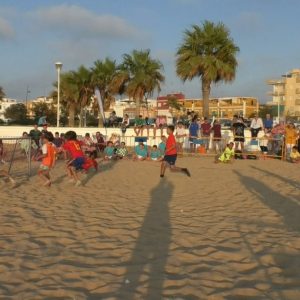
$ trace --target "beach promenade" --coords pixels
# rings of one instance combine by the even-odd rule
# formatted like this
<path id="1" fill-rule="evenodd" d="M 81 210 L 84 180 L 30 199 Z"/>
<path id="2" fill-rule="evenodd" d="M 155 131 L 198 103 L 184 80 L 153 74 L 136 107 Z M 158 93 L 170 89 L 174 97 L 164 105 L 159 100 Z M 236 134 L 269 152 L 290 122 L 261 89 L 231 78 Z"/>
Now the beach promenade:
<path id="1" fill-rule="evenodd" d="M 237 161 L 231 165 L 214 165 L 210 159 L 183 158 L 178 160 L 178 165 L 188 165 L 193 177 L 167 173 L 164 179 L 159 179 L 159 163 L 122 161 L 116 163 L 108 162 L 100 166 L 100 172 L 86 179 L 85 186 L 77 188 L 68 183 L 63 171 L 63 162 L 59 162 L 53 173 L 53 184 L 50 189 L 42 187 L 38 178 L 34 176 L 29 181 L 17 177 L 18 187 L 11 189 L 1 181 L 0 254 L 0 299 L 130 299 L 182 299 L 186 300 L 207 299 L 249 299 L 300 300 L 300 173 L 299 166 L 275 160 L 261 161 Z"/>

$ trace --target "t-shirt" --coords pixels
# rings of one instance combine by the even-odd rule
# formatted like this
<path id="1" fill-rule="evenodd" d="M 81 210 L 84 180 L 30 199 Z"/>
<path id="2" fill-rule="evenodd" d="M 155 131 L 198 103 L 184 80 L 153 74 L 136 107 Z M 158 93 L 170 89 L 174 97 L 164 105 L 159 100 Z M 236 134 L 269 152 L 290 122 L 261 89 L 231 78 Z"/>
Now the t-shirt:
<path id="1" fill-rule="evenodd" d="M 135 151 L 136 155 L 143 157 L 147 157 L 148 153 L 147 149 L 145 146 L 142 150 L 138 144 L 135 148 Z"/>
<path id="2" fill-rule="evenodd" d="M 254 118 L 253 120 L 252 118 L 251 125 L 250 127 L 254 129 L 263 128 L 263 123 L 261 118 L 257 118 L 257 119 Z"/>
<path id="3" fill-rule="evenodd" d="M 235 154 L 234 149 L 230 149 L 229 147 L 226 147 L 224 151 L 220 157 L 219 160 L 223 162 L 226 162 L 230 160 L 234 155 Z"/>
<path id="4" fill-rule="evenodd" d="M 214 138 L 220 138 L 222 137 L 221 132 L 221 124 L 214 124 L 212 130 L 213 130 Z"/>
<path id="5" fill-rule="evenodd" d="M 264 122 L 264 127 L 268 129 L 271 129 L 273 126 L 273 120 L 271 119 L 266 119 Z"/>
<path id="6" fill-rule="evenodd" d="M 193 121 L 190 125 L 189 130 L 190 136 L 193 137 L 197 137 L 198 135 L 199 127 L 198 123 L 194 122 Z"/>
<path id="7" fill-rule="evenodd" d="M 210 123 L 202 123 L 201 125 L 201 129 L 204 136 L 208 136 L 210 135 L 211 125 Z"/>
<path id="8" fill-rule="evenodd" d="M 290 158 L 293 159 L 299 159 L 300 158 L 300 154 L 297 150 L 296 152 L 292 151 L 290 154 Z"/>
<path id="9" fill-rule="evenodd" d="M 84 154 L 81 148 L 81 143 L 79 141 L 75 140 L 69 140 L 71 141 L 67 141 L 63 146 L 64 149 L 69 152 L 73 160 L 74 159 L 81 157 L 84 157 Z"/>
<path id="10" fill-rule="evenodd" d="M 128 154 L 128 150 L 125 148 L 118 148 L 116 152 L 117 155 L 124 157 Z"/>
<path id="11" fill-rule="evenodd" d="M 158 147 L 162 155 L 166 154 L 165 153 L 166 148 L 166 144 L 163 142 L 161 142 Z"/>
<path id="12" fill-rule="evenodd" d="M 234 129 L 235 133 L 235 136 L 238 137 L 244 137 L 244 128 L 246 127 L 244 123 L 238 122 L 237 122 L 232 125 Z"/>
<path id="13" fill-rule="evenodd" d="M 176 131 L 176 135 L 183 136 L 186 134 L 186 131 L 184 127 L 179 128 L 181 127 L 177 127 Z"/>
<path id="14" fill-rule="evenodd" d="M 175 138 L 173 134 L 170 134 L 167 139 L 166 145 L 166 149 L 165 154 L 168 155 L 176 155 L 177 153 L 176 146 L 176 142 Z M 169 149 L 172 148 L 174 149 Z"/>
<path id="15" fill-rule="evenodd" d="M 157 159 L 162 156 L 161 155 L 161 154 L 159 150 L 152 150 L 150 154 L 150 157 L 153 159 Z"/>
<path id="16" fill-rule="evenodd" d="M 109 157 L 113 156 L 115 152 L 115 148 L 113 147 L 111 147 L 107 146 L 104 150 L 104 154 Z"/>
<path id="17" fill-rule="evenodd" d="M 144 125 L 144 120 L 141 118 L 136 118 L 135 120 L 135 124 L 136 126 L 140 126 Z"/>
<path id="18" fill-rule="evenodd" d="M 42 134 L 40 130 L 36 129 L 38 130 L 32 129 L 29 134 L 30 136 L 33 140 L 38 141 L 40 138 L 41 134 Z"/>
<path id="19" fill-rule="evenodd" d="M 59 137 L 58 138 L 54 138 L 53 143 L 57 148 L 61 147 L 63 143 L 63 139 Z"/>
<path id="20" fill-rule="evenodd" d="M 55 147 L 52 143 L 48 142 L 50 143 L 43 144 L 42 149 L 42 154 L 45 155 L 46 155 L 42 160 L 42 165 L 46 166 L 51 167 L 54 165 L 55 160 L 55 156 L 56 152 Z"/>

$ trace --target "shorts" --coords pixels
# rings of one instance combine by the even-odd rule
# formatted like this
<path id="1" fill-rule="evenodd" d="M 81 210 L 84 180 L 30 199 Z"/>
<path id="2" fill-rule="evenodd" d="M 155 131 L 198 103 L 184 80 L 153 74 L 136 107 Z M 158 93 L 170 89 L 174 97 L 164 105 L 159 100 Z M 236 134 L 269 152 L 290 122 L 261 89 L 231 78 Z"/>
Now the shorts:
<path id="1" fill-rule="evenodd" d="M 189 139 L 190 143 L 196 143 L 194 142 L 198 139 L 196 138 L 190 137 Z"/>
<path id="2" fill-rule="evenodd" d="M 165 155 L 163 160 L 169 164 L 170 165 L 175 165 L 176 160 L 177 158 L 177 154 L 173 154 L 175 155 Z"/>
<path id="3" fill-rule="evenodd" d="M 252 128 L 251 127 L 251 131 L 252 137 L 257 137 L 258 134 L 261 129 L 262 128 L 254 128 L 256 129 Z"/>
<path id="4" fill-rule="evenodd" d="M 85 161 L 84 157 L 79 157 L 75 159 L 71 164 L 76 170 L 79 170 L 83 169 L 83 165 Z"/>
<path id="5" fill-rule="evenodd" d="M 179 137 L 177 138 L 176 139 L 177 143 L 184 143 L 184 137 Z"/>
<path id="6" fill-rule="evenodd" d="M 159 159 L 157 158 L 151 158 L 152 161 L 157 161 Z"/>
<path id="7" fill-rule="evenodd" d="M 138 159 L 145 159 L 146 157 L 145 156 L 137 155 Z"/>
<path id="8" fill-rule="evenodd" d="M 40 166 L 40 170 L 45 171 L 51 170 L 50 169 L 50 167 L 42 164 Z"/>
<path id="9" fill-rule="evenodd" d="M 245 138 L 243 137 L 238 137 L 234 138 L 235 143 L 236 142 L 240 142 L 244 143 L 245 142 Z"/>

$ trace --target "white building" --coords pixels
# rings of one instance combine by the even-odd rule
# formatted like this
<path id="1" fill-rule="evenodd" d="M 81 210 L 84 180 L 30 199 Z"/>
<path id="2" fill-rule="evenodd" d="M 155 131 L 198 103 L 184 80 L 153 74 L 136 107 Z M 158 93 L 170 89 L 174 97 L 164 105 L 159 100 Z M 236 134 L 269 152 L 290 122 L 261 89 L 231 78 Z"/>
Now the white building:
<path id="1" fill-rule="evenodd" d="M 4 115 L 7 108 L 11 106 L 12 105 L 16 104 L 19 102 L 16 99 L 4 98 L 1 100 L 0 101 L 0 119 L 6 122 L 9 120 L 7 119 L 6 119 Z"/>

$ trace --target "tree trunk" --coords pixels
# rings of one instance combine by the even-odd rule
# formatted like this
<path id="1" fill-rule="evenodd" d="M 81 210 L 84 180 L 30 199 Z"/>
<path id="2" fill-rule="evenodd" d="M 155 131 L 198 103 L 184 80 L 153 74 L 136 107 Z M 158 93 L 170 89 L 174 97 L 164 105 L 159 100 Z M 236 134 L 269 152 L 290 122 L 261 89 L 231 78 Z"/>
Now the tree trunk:
<path id="1" fill-rule="evenodd" d="M 203 107 L 203 117 L 209 118 L 209 100 L 211 88 L 211 81 L 206 79 L 202 77 L 202 89 Z"/>
<path id="2" fill-rule="evenodd" d="M 99 117 L 98 122 L 98 126 L 99 128 L 103 128 L 104 126 L 104 121 L 101 113 L 98 114 Z"/>
<path id="3" fill-rule="evenodd" d="M 69 115 L 68 126 L 70 127 L 74 127 L 75 123 L 75 103 L 71 103 L 69 107 Z"/>
<path id="4" fill-rule="evenodd" d="M 136 116 L 139 116 L 140 115 L 140 111 L 141 101 L 138 97 L 135 102 L 136 102 Z"/>

